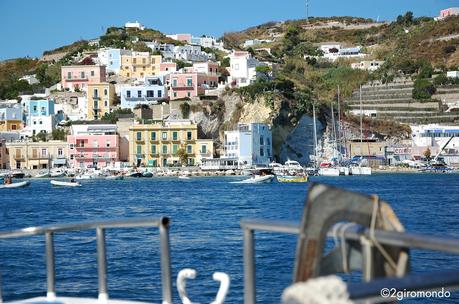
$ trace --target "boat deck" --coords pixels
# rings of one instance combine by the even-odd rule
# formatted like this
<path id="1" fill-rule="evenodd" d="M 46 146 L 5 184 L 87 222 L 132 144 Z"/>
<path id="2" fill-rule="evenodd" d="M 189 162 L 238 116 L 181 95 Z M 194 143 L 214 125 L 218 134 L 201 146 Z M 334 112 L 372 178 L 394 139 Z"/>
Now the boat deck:
<path id="1" fill-rule="evenodd" d="M 12 304 L 69 304 L 99 304 L 103 303 L 110 304 L 150 304 L 147 302 L 142 302 L 123 300 L 110 300 L 102 302 L 97 299 L 87 298 L 60 297 L 56 298 L 54 301 L 50 301 L 45 297 L 37 297 L 29 299 L 10 302 L 5 303 Z"/>

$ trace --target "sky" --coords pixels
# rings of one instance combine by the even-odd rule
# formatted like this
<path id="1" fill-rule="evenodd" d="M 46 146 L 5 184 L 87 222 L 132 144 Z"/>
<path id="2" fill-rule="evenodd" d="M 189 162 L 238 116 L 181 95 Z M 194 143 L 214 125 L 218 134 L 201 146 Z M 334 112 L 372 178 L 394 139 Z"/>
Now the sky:
<path id="1" fill-rule="evenodd" d="M 157 29 L 167 34 L 178 33 L 191 33 L 195 35 L 207 34 L 219 37 L 225 32 L 242 30 L 248 27 L 271 21 L 279 21 L 306 18 L 306 0 L 232 0 L 228 1 L 214 0 L 169 0 L 165 1 L 153 0 L 135 0 L 131 1 L 109 0 L 81 0 L 73 1 L 51 0 L 0 0 L 0 60 L 21 57 L 40 57 L 44 51 L 56 48 L 78 40 L 95 38 L 104 33 L 108 26 L 123 26 L 126 21 L 139 21 L 147 27 Z M 459 6 L 459 0 L 313 0 L 309 0 L 309 16 L 355 16 L 390 21 L 407 11 L 412 11 L 415 16 L 437 16 L 440 9 Z"/>

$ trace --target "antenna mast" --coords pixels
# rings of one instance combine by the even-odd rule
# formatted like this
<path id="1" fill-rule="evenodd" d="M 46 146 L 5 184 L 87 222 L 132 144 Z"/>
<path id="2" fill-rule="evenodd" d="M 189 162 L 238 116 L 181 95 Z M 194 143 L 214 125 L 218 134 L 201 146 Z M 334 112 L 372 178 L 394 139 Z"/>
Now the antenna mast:
<path id="1" fill-rule="evenodd" d="M 306 0 L 306 21 L 309 22 L 309 0 Z"/>

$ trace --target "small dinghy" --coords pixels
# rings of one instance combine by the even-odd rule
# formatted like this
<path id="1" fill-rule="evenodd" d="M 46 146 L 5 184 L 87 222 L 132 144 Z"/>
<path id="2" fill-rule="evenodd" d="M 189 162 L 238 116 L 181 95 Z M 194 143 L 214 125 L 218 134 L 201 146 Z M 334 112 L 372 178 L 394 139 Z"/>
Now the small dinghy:
<path id="1" fill-rule="evenodd" d="M 240 181 L 237 181 L 231 183 L 238 184 L 251 184 L 264 183 L 268 183 L 272 182 L 275 176 L 273 175 L 256 175 L 252 177 L 251 178 Z"/>
<path id="2" fill-rule="evenodd" d="M 0 185 L 0 189 L 17 188 L 25 187 L 29 185 L 31 183 L 28 181 L 22 181 L 24 182 L 20 182 L 8 184 L 4 184 Z"/>
<path id="3" fill-rule="evenodd" d="M 67 182 L 63 181 L 51 180 L 50 182 L 53 186 L 68 187 L 80 187 L 83 186 L 79 183 L 75 181 L 76 182 Z"/>
<path id="4" fill-rule="evenodd" d="M 179 175 L 178 178 L 181 179 L 190 179 L 190 177 L 185 175 Z"/>

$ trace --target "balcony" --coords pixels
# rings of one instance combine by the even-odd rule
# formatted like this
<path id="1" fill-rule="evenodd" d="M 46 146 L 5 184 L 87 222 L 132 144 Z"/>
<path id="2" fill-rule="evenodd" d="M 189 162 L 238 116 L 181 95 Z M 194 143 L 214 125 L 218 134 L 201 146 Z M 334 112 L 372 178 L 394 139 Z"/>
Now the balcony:
<path id="1" fill-rule="evenodd" d="M 101 97 L 97 95 L 98 96 L 94 96 L 92 97 L 93 99 L 94 100 L 100 100 L 101 98 Z"/>
<path id="2" fill-rule="evenodd" d="M 33 156 L 29 156 L 29 160 L 48 160 L 49 157 L 46 155 L 47 156 L 39 155 L 31 155 Z"/>
<path id="3" fill-rule="evenodd" d="M 14 159 L 17 160 L 25 160 L 25 157 L 22 155 L 14 155 Z"/>

